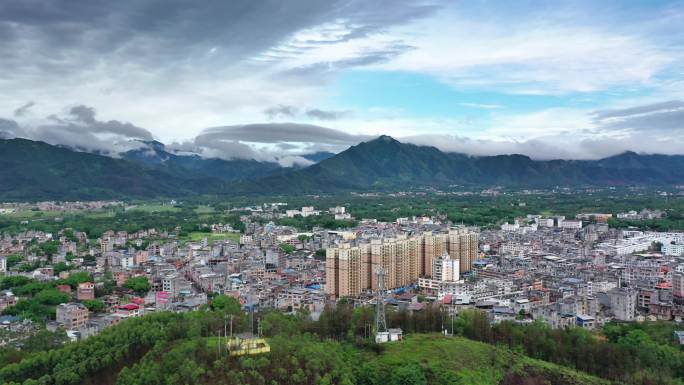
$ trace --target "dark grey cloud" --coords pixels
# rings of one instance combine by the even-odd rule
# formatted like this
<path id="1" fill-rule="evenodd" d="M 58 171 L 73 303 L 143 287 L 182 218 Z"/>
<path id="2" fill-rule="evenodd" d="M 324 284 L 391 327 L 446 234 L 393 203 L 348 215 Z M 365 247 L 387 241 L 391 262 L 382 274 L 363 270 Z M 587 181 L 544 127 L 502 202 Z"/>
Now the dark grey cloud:
<path id="1" fill-rule="evenodd" d="M 11 139 L 16 137 L 19 130 L 19 126 L 16 121 L 0 118 L 0 139 Z"/>
<path id="2" fill-rule="evenodd" d="M 333 20 L 342 20 L 347 30 L 344 35 L 336 38 L 338 42 L 363 37 L 386 28 L 430 15 L 442 6 L 439 1 L 383 0 L 374 1 L 356 0 L 294 0 L 284 3 L 280 0 L 207 0 L 198 2 L 179 0 L 122 0 L 114 2 L 105 0 L 81 1 L 57 0 L 5 0 L 0 3 L 0 67 L 4 68 L 0 78 L 20 73 L 46 77 L 62 74 L 79 73 L 104 67 L 113 72 L 106 75 L 116 76 L 121 64 L 155 74 L 161 71 L 176 72 L 192 66 L 225 66 L 226 61 L 234 63 L 276 47 L 298 31 L 324 24 Z M 208 60 L 206 53 L 215 48 L 219 62 Z M 325 44 L 319 41 L 309 44 Z"/>
<path id="3" fill-rule="evenodd" d="M 31 101 L 30 101 L 14 110 L 13 115 L 16 117 L 21 117 L 27 114 L 30 109 L 35 105 L 35 102 Z"/>
<path id="4" fill-rule="evenodd" d="M 355 135 L 332 129 L 315 125 L 294 123 L 257 123 L 259 124 L 236 125 L 231 126 L 215 127 L 206 129 L 196 137 L 211 140 L 235 140 L 247 142 L 274 144 L 284 142 L 300 142 L 321 143 L 339 145 L 347 145 L 354 144 L 372 138 L 372 136 L 366 135 Z"/>
<path id="5" fill-rule="evenodd" d="M 640 106 L 638 106 L 622 109 L 601 110 L 593 113 L 594 119 L 597 121 L 601 121 L 605 119 L 612 118 L 628 117 L 636 115 L 647 114 L 657 112 L 661 112 L 665 110 L 676 110 L 684 108 L 684 101 L 676 100 L 672 100 L 663 102 Z"/>
<path id="6" fill-rule="evenodd" d="M 311 118 L 326 121 L 337 120 L 341 118 L 349 116 L 351 114 L 350 111 L 330 110 L 323 110 L 315 108 L 314 109 L 310 109 L 306 111 L 306 115 Z"/>
<path id="7" fill-rule="evenodd" d="M 17 122 L 13 120 L 0 118 L 0 131 L 2 131 L 8 133 L 14 133 L 18 131 L 19 130 L 19 126 Z"/>
<path id="8" fill-rule="evenodd" d="M 34 125 L 21 125 L 12 120 L 0 119 L 0 132 L 4 132 L 4 136 L 24 138 L 43 141 L 50 144 L 67 146 L 82 151 L 94 151 L 116 155 L 124 151 L 143 146 L 140 140 L 152 140 L 154 136 L 147 130 L 129 123 L 116 120 L 102 121 L 97 119 L 95 110 L 91 107 L 80 105 L 71 107 L 64 115 L 50 115 L 42 123 Z"/>
<path id="9" fill-rule="evenodd" d="M 684 137 L 684 101 L 675 100 L 665 102 L 614 110 L 598 111 L 592 114 L 594 118 L 594 122 L 597 126 L 595 132 L 616 131 L 657 134 L 662 135 L 672 135 L 678 137 Z"/>
<path id="10" fill-rule="evenodd" d="M 301 165 L 308 165 L 313 163 L 300 155 L 321 151 L 338 152 L 362 141 L 372 139 L 373 136 L 348 134 L 341 131 L 315 125 L 294 123 L 259 123 L 208 128 L 204 130 L 191 141 L 170 144 L 168 148 L 173 151 L 186 153 L 190 152 L 199 154 L 204 157 L 211 158 L 233 159 L 238 158 L 277 162 L 284 166 Z"/>
<path id="11" fill-rule="evenodd" d="M 366 37 L 433 14 L 450 2 L 443 0 L 206 0 L 202 1 L 166 0 L 73 1 L 69 0 L 2 0 L 0 6 L 0 84 L 14 92 L 12 96 L 0 97 L 0 111 L 14 111 L 16 100 L 31 100 L 37 103 L 29 112 L 42 116 L 60 107 L 60 100 L 74 100 L 95 106 L 101 112 L 110 114 L 118 110 L 125 111 L 125 117 L 150 125 L 166 126 L 164 135 L 179 137 L 201 116 L 228 117 L 235 111 L 243 117 L 279 103 L 302 105 L 322 86 L 321 76 L 328 76 L 335 70 L 381 62 L 405 49 L 400 41 L 389 48 L 359 52 L 356 56 L 331 63 L 322 63 L 293 70 L 290 79 L 286 70 L 307 61 L 287 61 L 300 53 L 317 47 Z M 300 32 L 325 30 L 331 24 L 339 25 L 342 32 L 327 36 Z M 304 40 L 289 46 L 299 35 Z M 276 113 L 271 119 L 290 117 Z M 188 112 L 176 115 L 181 107 Z M 280 97 L 291 90 L 293 95 Z"/>
<path id="12" fill-rule="evenodd" d="M 270 119 L 275 119 L 281 117 L 292 118 L 297 114 L 299 110 L 297 107 L 288 105 L 276 105 L 278 106 L 271 107 L 264 110 L 264 114 Z"/>
<path id="13" fill-rule="evenodd" d="M 115 120 L 105 121 L 98 121 L 95 117 L 96 113 L 94 108 L 82 105 L 72 107 L 69 111 L 69 115 L 72 119 L 68 125 L 70 130 L 94 133 L 106 134 L 110 134 L 126 138 L 146 140 L 153 140 L 151 132 L 146 129 L 136 126 L 130 123 Z"/>
<path id="14" fill-rule="evenodd" d="M 381 49 L 369 49 L 358 53 L 354 56 L 344 59 L 329 61 L 323 61 L 296 67 L 283 71 L 275 75 L 275 77 L 282 77 L 289 80 L 301 80 L 305 78 L 311 78 L 324 79 L 328 76 L 347 69 L 385 63 L 396 57 L 415 48 L 400 42 L 395 43 Z"/>
<path id="15" fill-rule="evenodd" d="M 651 134 L 662 133 L 669 133 L 684 136 L 684 108 L 676 110 L 656 112 L 644 115 L 633 116 L 621 120 L 609 122 L 605 122 L 600 125 L 601 129 L 626 130 L 650 132 Z"/>
<path id="16" fill-rule="evenodd" d="M 225 139 L 215 136 L 206 136 L 200 135 L 194 139 L 194 147 L 189 147 L 188 150 L 199 153 L 208 158 L 239 159 L 255 159 L 262 160 L 261 154 L 249 145 L 236 140 Z"/>

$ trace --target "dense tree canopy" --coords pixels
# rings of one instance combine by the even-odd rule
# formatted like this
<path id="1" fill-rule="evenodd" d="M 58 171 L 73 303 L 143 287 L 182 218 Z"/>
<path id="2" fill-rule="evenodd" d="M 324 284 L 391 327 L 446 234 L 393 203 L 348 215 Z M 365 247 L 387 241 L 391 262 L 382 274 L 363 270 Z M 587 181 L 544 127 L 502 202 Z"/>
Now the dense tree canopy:
<path id="1" fill-rule="evenodd" d="M 134 277 L 127 279 L 125 283 L 124 282 L 124 287 L 132 290 L 137 293 L 145 293 L 150 290 L 151 286 L 147 278 L 143 276 Z"/>

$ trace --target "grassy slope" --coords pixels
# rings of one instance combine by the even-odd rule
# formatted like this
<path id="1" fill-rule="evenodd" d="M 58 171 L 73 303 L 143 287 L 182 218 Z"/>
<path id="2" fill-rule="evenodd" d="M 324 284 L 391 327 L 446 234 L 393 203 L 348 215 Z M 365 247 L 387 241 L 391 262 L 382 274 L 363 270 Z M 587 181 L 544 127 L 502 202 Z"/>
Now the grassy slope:
<path id="1" fill-rule="evenodd" d="M 430 367 L 448 369 L 453 372 L 457 379 L 456 383 L 471 384 L 500 384 L 506 378 L 510 380 L 517 376 L 524 378 L 534 377 L 538 379 L 540 384 L 542 378 L 552 384 L 606 384 L 610 382 L 567 368 L 514 353 L 508 349 L 493 346 L 459 337 L 445 337 L 438 335 L 415 334 L 407 336 L 403 342 L 386 344 L 386 350 L 380 355 L 375 357 L 381 365 L 400 366 L 415 362 L 425 369 Z"/>

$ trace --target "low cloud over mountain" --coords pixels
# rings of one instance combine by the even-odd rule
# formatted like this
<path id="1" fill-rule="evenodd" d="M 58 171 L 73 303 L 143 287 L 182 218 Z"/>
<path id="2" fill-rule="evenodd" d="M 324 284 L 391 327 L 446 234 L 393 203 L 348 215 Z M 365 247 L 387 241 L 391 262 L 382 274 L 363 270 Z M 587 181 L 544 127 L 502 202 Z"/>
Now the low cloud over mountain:
<path id="1" fill-rule="evenodd" d="M 474 138 L 456 133 L 423 134 L 400 137 L 403 142 L 433 146 L 445 152 L 454 152 L 480 156 L 506 154 L 523 154 L 535 159 L 597 159 L 627 151 L 646 153 L 681 154 L 684 150 L 684 102 L 679 99 L 619 109 L 591 111 L 583 114 L 585 129 L 577 131 L 549 129 L 547 134 L 542 127 L 534 127 L 535 121 L 530 119 L 530 126 L 541 133 L 514 140 L 515 133 L 478 138 Z M 166 149 L 179 153 L 194 153 L 206 158 L 235 159 L 251 159 L 278 163 L 286 167 L 295 165 L 304 166 L 313 163 L 301 155 L 319 152 L 337 153 L 351 146 L 378 136 L 371 134 L 354 134 L 318 125 L 289 122 L 260 123 L 211 127 L 203 130 L 194 138 L 169 144 Z M 116 156 L 123 152 L 147 146 L 144 142 L 156 139 L 150 130 L 131 123 L 117 120 L 99 120 L 94 108 L 84 105 L 72 106 L 63 111 L 37 120 L 32 118 L 32 103 L 28 102 L 16 108 L 14 118 L 0 118 L 0 138 L 21 137 L 69 147 L 83 151 L 96 152 Z M 321 120 L 333 121 L 346 111 L 327 111 L 315 109 L 305 109 L 287 105 L 280 105 L 266 111 L 266 115 L 282 117 L 317 114 Z M 526 128 L 524 121 L 511 123 Z"/>

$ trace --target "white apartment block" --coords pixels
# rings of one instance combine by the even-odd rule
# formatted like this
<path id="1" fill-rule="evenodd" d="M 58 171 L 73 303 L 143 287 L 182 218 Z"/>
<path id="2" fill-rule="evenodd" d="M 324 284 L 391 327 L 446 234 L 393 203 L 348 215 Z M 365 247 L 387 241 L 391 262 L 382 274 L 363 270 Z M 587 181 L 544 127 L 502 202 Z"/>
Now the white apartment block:
<path id="1" fill-rule="evenodd" d="M 308 206 L 306 207 L 302 207 L 301 212 L 302 217 L 315 216 L 320 214 L 320 211 L 315 210 L 313 206 Z"/>
<path id="2" fill-rule="evenodd" d="M 564 221 L 558 223 L 560 228 L 569 229 L 582 229 L 583 224 L 581 220 L 562 220 Z"/>
<path id="3" fill-rule="evenodd" d="M 666 255 L 675 256 L 680 256 L 684 255 L 684 243 L 676 244 L 666 243 L 661 247 L 661 252 Z"/>
<path id="4" fill-rule="evenodd" d="M 623 236 L 630 236 L 624 239 L 600 243 L 598 247 L 614 255 L 625 255 L 645 251 L 649 249 L 654 242 L 659 242 L 664 245 L 673 243 L 678 244 L 684 243 L 684 233 L 680 232 L 651 232 L 629 231 L 623 231 Z"/>
<path id="5" fill-rule="evenodd" d="M 445 254 L 438 258 L 433 261 L 433 278 L 438 281 L 443 282 L 454 282 L 459 281 L 460 277 L 460 261 L 456 259 L 451 259 L 449 255 Z"/>
<path id="6" fill-rule="evenodd" d="M 500 246 L 500 254 L 519 255 L 533 250 L 533 246 L 529 244 L 523 244 L 508 242 Z"/>
<path id="7" fill-rule="evenodd" d="M 509 232 L 516 231 L 520 228 L 518 221 L 516 221 L 512 224 L 510 224 L 507 222 L 501 225 L 501 230 Z"/>
<path id="8" fill-rule="evenodd" d="M 286 212 L 285 213 L 288 218 L 292 218 L 298 215 L 302 215 L 300 210 L 286 210 Z"/>

